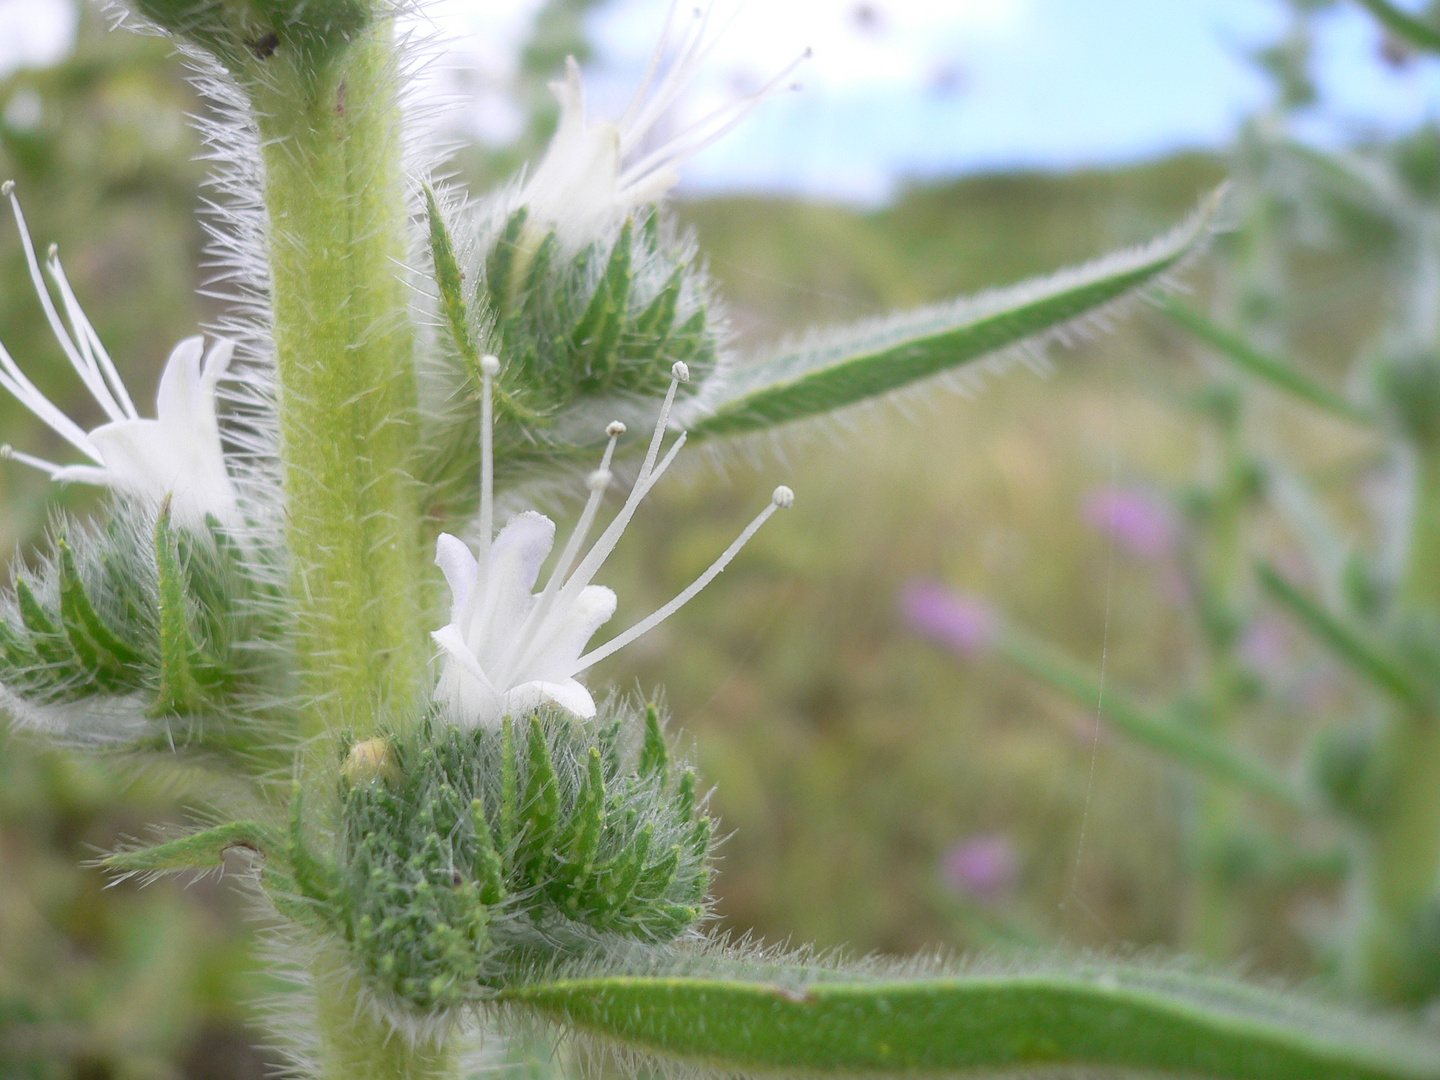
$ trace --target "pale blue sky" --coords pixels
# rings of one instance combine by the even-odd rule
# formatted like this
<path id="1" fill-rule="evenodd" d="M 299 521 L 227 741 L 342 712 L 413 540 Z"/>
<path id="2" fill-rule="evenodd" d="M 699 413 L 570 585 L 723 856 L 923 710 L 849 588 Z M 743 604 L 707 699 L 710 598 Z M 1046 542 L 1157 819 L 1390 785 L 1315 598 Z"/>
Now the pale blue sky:
<path id="1" fill-rule="evenodd" d="M 761 188 L 872 202 L 882 199 L 902 179 L 1017 167 L 1059 168 L 1136 161 L 1187 147 L 1224 147 L 1241 118 L 1267 99 L 1267 84 L 1242 57 L 1247 49 L 1274 39 L 1284 26 L 1283 8 L 1273 0 L 855 0 L 753 0 L 712 62 L 717 79 L 744 84 L 748 55 L 751 82 L 808 42 L 816 48 L 804 92 L 770 101 L 745 125 L 686 167 L 686 184 L 693 190 Z M 1440 61 L 1419 58 L 1398 71 L 1379 59 L 1379 33 L 1365 12 L 1347 1 L 1320 20 L 1317 54 L 1323 104 L 1300 125 L 1307 138 L 1334 145 L 1369 129 L 1401 131 L 1440 111 Z M 631 82 L 650 45 L 640 26 L 657 23 L 665 0 L 617 0 L 593 22 L 603 64 L 621 82 Z"/>
<path id="2" fill-rule="evenodd" d="M 1223 148 L 1242 117 L 1266 100 L 1266 84 L 1242 59 L 1243 50 L 1274 39 L 1284 24 L 1279 0 L 717 0 L 717 11 L 738 13 L 678 111 L 677 125 L 758 84 L 807 48 L 815 52 L 800 74 L 804 89 L 767 102 L 747 123 L 686 165 L 685 184 L 690 191 L 770 190 L 867 203 L 879 202 L 905 180 L 1017 167 L 1059 168 L 1139 161 L 1182 148 Z M 1368 129 L 1403 131 L 1440 111 L 1440 61 L 1421 58 L 1396 71 L 1379 60 L 1377 28 L 1352 0 L 1340 0 L 1321 21 L 1318 54 L 1324 104 L 1300 125 L 1307 138 L 1334 146 Z M 451 65 L 465 70 L 448 88 L 463 88 L 465 125 L 501 139 L 517 120 L 505 97 L 517 45 L 539 0 L 432 0 L 433 29 L 452 42 Z M 669 0 L 611 0 L 591 21 L 600 56 L 587 76 L 597 112 L 618 111 L 648 58 Z M 0 0 L 0 69 L 54 59 L 66 48 L 74 15 L 70 0 Z"/>

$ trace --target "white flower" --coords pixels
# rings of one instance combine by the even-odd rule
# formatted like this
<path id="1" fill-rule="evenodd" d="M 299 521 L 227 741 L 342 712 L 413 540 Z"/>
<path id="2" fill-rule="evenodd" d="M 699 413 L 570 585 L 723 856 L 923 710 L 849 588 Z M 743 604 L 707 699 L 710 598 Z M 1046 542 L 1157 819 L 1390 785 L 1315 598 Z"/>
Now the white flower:
<path id="1" fill-rule="evenodd" d="M 600 647 L 584 653 L 588 640 L 615 612 L 614 591 L 591 582 L 614 549 L 639 504 L 672 463 L 685 440 L 683 432 L 661 460 L 657 460 L 678 383 L 689 378 L 684 363 L 677 363 L 645 460 L 624 506 L 583 559 L 579 557 L 611 478 L 609 467 L 624 424 L 613 422 L 600 466 L 589 478 L 590 497 L 542 592 L 534 593 L 541 567 L 553 548 L 556 525 L 541 513 L 523 512 L 511 520 L 493 540 L 493 470 L 491 384 L 500 364 L 494 357 L 483 358 L 481 548 L 478 559 L 458 538 L 443 533 L 438 540 L 436 562 L 446 577 L 452 596 L 450 623 L 431 635 L 443 651 L 444 665 L 436 695 L 457 723 L 494 727 L 507 715 L 519 715 L 543 703 L 555 704 L 586 720 L 596 714 L 594 699 L 576 677 L 587 668 L 643 635 L 678 609 L 716 577 L 775 510 L 793 504 L 793 492 L 777 487 L 770 503 L 700 578 L 665 606 Z"/>
<path id="2" fill-rule="evenodd" d="M 235 489 L 225 466 L 216 413 L 216 387 L 226 373 L 235 347 L 229 340 L 216 340 L 206 352 L 201 336 L 186 339 L 173 348 L 158 387 L 156 420 L 141 418 L 112 361 L 74 295 L 52 245 L 46 267 L 59 292 L 70 327 L 63 324 L 43 278 L 27 227 L 10 182 L 0 190 L 10 198 L 36 291 L 50 325 L 70 364 L 110 420 L 87 433 L 36 388 L 0 343 L 0 384 L 46 425 L 91 460 L 89 464 L 61 465 L 3 446 L 0 454 L 42 470 L 58 481 L 76 481 L 107 486 L 124 495 L 158 504 L 168 496 L 177 522 L 200 525 L 209 514 L 228 524 L 238 517 Z"/>
<path id="3" fill-rule="evenodd" d="M 635 208 L 659 201 L 679 181 L 678 167 L 740 123 L 761 102 L 782 88 L 785 80 L 804 57 L 797 59 L 757 92 L 724 105 L 650 151 L 641 153 L 645 138 L 691 82 L 714 46 L 707 33 L 713 8 L 695 11 L 695 20 L 675 47 L 675 54 L 657 83 L 656 76 L 670 49 L 678 0 L 673 1 L 658 43 L 641 84 L 619 121 L 595 121 L 588 118 L 581 70 L 573 57 L 567 58 L 566 79 L 549 84 L 561 107 L 557 128 L 542 161 L 523 188 L 519 199 L 539 225 L 557 228 L 566 243 L 581 244 Z"/>

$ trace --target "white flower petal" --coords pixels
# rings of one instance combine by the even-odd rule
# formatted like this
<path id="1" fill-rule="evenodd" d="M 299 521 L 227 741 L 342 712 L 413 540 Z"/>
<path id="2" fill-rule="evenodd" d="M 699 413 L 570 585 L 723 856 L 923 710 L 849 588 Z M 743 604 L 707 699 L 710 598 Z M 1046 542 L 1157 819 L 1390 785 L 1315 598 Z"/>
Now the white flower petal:
<path id="1" fill-rule="evenodd" d="M 503 697 L 502 711 L 504 715 L 523 715 L 544 704 L 554 704 L 582 719 L 592 719 L 597 711 L 594 699 L 586 688 L 573 678 L 558 682 L 534 681 L 523 683 L 507 691 Z"/>
<path id="2" fill-rule="evenodd" d="M 453 535 L 442 533 L 437 539 L 435 565 L 441 569 L 452 595 L 451 616 L 452 623 L 457 623 L 476 583 L 478 574 L 478 562 L 465 543 Z"/>
<path id="3" fill-rule="evenodd" d="M 208 413 L 213 419 L 214 413 L 213 397 L 203 393 L 200 364 L 204 348 L 204 338 L 197 336 L 183 340 L 175 346 L 164 367 L 157 392 L 157 419 L 168 426 L 192 426 L 198 413 Z"/>
<path id="4" fill-rule="evenodd" d="M 617 605 L 617 596 L 609 587 L 591 585 L 582 590 L 574 603 L 562 612 L 552 613 L 531 649 L 523 673 L 531 678 L 566 679 L 573 677 L 575 664 L 598 629 L 613 616 Z"/>
<path id="5" fill-rule="evenodd" d="M 472 596 L 468 605 L 469 617 L 461 623 L 468 641 L 479 656 L 494 658 L 495 650 L 509 644 L 509 639 L 502 641 L 490 628 L 500 628 L 502 635 L 508 627 L 512 633 L 521 625 L 536 601 L 532 594 L 541 566 L 554 545 L 555 525 L 550 519 L 534 511 L 526 511 L 516 516 L 501 530 L 492 543 L 483 596 Z"/>

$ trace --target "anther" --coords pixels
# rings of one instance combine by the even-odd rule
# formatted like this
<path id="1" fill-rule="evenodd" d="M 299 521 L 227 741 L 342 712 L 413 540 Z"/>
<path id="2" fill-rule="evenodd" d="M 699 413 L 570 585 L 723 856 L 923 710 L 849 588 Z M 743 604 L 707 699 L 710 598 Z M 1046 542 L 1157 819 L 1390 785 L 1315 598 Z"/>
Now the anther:
<path id="1" fill-rule="evenodd" d="M 58 244 L 53 242 L 47 247 L 47 260 L 52 262 L 56 260 L 58 256 Z"/>
<path id="2" fill-rule="evenodd" d="M 683 361 L 677 361 L 672 365 L 671 372 L 672 378 L 681 383 L 688 383 L 690 377 L 688 365 Z"/>
<path id="3" fill-rule="evenodd" d="M 9 443 L 0 445 L 0 458 L 8 460 L 13 459 L 14 455 L 13 447 Z"/>
<path id="4" fill-rule="evenodd" d="M 586 481 L 588 488 L 593 492 L 600 492 L 606 490 L 613 478 L 612 473 L 607 469 L 596 469 L 589 474 Z"/>
<path id="5" fill-rule="evenodd" d="M 789 486 L 781 485 L 776 487 L 772 495 L 772 501 L 775 506 L 783 509 L 787 509 L 793 506 L 795 500 L 795 496 L 793 491 Z"/>
<path id="6" fill-rule="evenodd" d="M 486 354 L 481 357 L 480 362 L 481 371 L 483 375 L 493 378 L 499 373 L 501 365 L 499 358 L 491 354 Z"/>
<path id="7" fill-rule="evenodd" d="M 618 420 L 611 422 L 605 429 L 606 434 L 611 438 L 616 438 L 626 432 L 627 426 L 622 422 Z"/>
<path id="8" fill-rule="evenodd" d="M 7 180 L 0 187 L 0 196 L 9 197 L 13 192 L 15 188 L 15 182 L 12 180 Z"/>

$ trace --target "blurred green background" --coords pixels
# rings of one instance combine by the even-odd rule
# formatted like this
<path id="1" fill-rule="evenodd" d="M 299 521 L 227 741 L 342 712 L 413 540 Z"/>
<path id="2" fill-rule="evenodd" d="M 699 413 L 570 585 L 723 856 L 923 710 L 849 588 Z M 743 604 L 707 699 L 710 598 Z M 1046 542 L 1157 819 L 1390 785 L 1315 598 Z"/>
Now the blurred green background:
<path id="1" fill-rule="evenodd" d="M 1209 358 L 1143 308 L 1104 332 L 956 392 L 939 389 L 714 457 L 699 451 L 658 490 L 607 571 L 625 625 L 677 592 L 722 548 L 780 481 L 799 497 L 695 603 L 593 677 L 664 694 L 700 765 L 723 829 L 717 910 L 725 930 L 863 951 L 1184 948 L 1193 853 L 1185 843 L 1186 783 L 1159 759 L 1097 725 L 1094 708 L 1081 708 L 982 658 L 966 661 L 907 627 L 898 602 L 910 582 L 933 579 L 987 600 L 1133 688 L 1161 693 L 1183 681 L 1198 643 L 1165 561 L 1134 557 L 1086 519 L 1087 499 L 1114 486 L 1161 492 L 1192 482 L 1214 451 L 1192 399 L 1216 379 Z M 269 1059 L 245 1021 L 245 1003 L 262 993 L 243 898 L 223 879 L 110 887 L 85 861 L 155 822 L 190 820 L 204 793 L 190 781 L 55 751 L 0 727 L 0 1074 L 89 1080 L 258 1078 Z M 910 191 L 875 213 L 767 198 L 718 198 L 675 205 L 708 254 L 742 345 L 1014 281 L 1147 238 L 1179 219 L 1232 168 L 1221 158 L 1192 154 L 1114 172 L 982 176 Z M 201 148 L 181 116 L 201 108 L 162 42 L 107 32 L 91 13 L 74 56 L 53 70 L 17 72 L 0 86 L 0 171 L 15 178 L 38 243 L 59 242 L 71 280 L 138 399 L 148 399 L 168 348 L 217 309 L 204 296 Z M 1290 341 L 1332 383 L 1384 317 L 1385 237 L 1316 245 L 1293 260 L 1300 303 L 1283 313 Z M 1324 969 L 1335 886 L 1246 875 L 1234 874 L 1246 921 L 1230 961 L 1298 979 Z M 91 418 L 34 300 L 13 226 L 0 227 L 0 336 L 25 369 L 82 423 Z M 1293 634 L 1274 646 L 1297 677 L 1249 740 L 1286 762 L 1312 731 L 1354 706 L 1347 684 Z M 1350 432 L 1261 394 L 1245 422 L 1313 480 L 1352 477 L 1371 449 Z M 54 489 L 38 475 L 10 463 L 0 469 L 0 535 L 20 558 L 56 501 L 82 511 L 92 492 Z M 8 400 L 0 404 L 4 441 L 45 456 L 64 456 L 54 437 Z M 1221 237 L 1215 258 L 1185 276 L 1200 299 L 1212 294 L 1237 241 Z M 1286 827 L 1269 808 L 1254 807 L 1255 821 Z"/>

